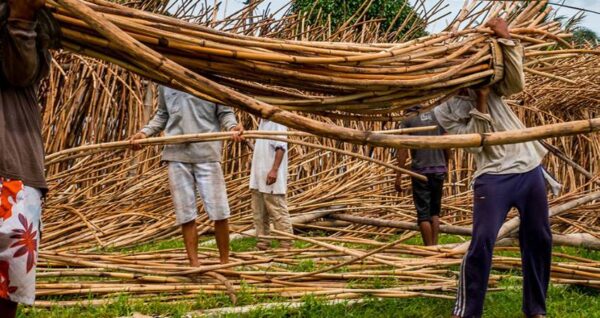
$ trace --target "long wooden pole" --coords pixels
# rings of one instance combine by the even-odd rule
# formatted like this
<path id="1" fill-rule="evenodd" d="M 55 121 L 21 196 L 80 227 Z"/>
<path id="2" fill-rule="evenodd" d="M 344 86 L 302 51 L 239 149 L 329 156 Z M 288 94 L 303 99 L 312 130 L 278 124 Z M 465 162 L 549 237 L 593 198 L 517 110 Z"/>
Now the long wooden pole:
<path id="1" fill-rule="evenodd" d="M 549 213 L 549 217 L 557 216 L 567 211 L 576 207 L 590 202 L 596 200 L 600 199 L 600 191 L 588 194 L 583 197 L 579 198 L 557 206 L 550 208 Z M 500 229 L 497 237 L 497 241 L 498 241 L 511 235 L 514 231 L 518 230 L 520 223 L 520 217 L 515 217 L 504 223 Z M 467 251 L 470 244 L 470 240 L 453 249 L 451 253 L 462 254 Z"/>
<path id="2" fill-rule="evenodd" d="M 359 224 L 383 227 L 391 227 L 405 230 L 418 231 L 420 230 L 417 224 L 412 222 L 387 220 L 335 213 L 327 216 L 336 220 L 341 220 Z M 553 241 L 554 245 L 581 247 L 584 247 L 592 249 L 600 249 L 600 240 L 589 234 L 585 233 L 577 233 L 573 234 L 568 234 L 564 235 L 560 234 L 553 234 Z M 448 234 L 468 236 L 472 236 L 472 228 L 468 227 L 449 225 L 440 225 L 440 232 Z M 518 233 L 512 233 L 508 238 L 498 240 L 498 245 L 502 246 L 502 244 L 513 244 Z"/>
<path id="3" fill-rule="evenodd" d="M 232 132 L 223 132 L 221 133 L 216 133 L 185 135 L 162 137 L 149 138 L 133 142 L 127 141 L 111 142 L 102 144 L 88 145 L 59 152 L 46 157 L 46 165 L 85 156 L 102 151 L 129 148 L 132 144 L 153 145 L 175 144 L 217 141 L 231 139 L 234 133 Z M 336 148 L 307 142 L 279 137 L 281 135 L 293 135 L 296 133 L 259 133 L 250 131 L 244 134 L 245 138 L 267 139 L 286 142 L 323 150 L 341 154 L 377 164 L 418 179 L 423 181 L 427 181 L 426 177 L 413 171 L 399 167 L 395 165 L 365 156 L 357 153 Z"/>

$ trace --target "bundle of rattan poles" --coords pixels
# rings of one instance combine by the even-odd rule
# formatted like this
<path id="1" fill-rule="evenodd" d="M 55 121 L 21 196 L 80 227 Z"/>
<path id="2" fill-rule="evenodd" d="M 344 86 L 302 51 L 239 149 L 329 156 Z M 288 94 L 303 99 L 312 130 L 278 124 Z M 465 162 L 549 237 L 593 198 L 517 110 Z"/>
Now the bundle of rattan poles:
<path id="1" fill-rule="evenodd" d="M 485 32 L 471 29 L 452 34 L 439 34 L 400 44 L 384 44 L 364 45 L 337 43 L 318 43 L 269 40 L 247 37 L 238 37 L 176 20 L 132 10 L 128 12 L 102 6 L 92 6 L 96 11 L 104 13 L 109 20 L 133 37 L 170 59 L 200 74 L 281 108 L 311 112 L 325 112 L 335 110 L 346 112 L 368 114 L 385 114 L 422 102 L 441 97 L 461 87 L 485 83 L 501 76 L 502 56 L 494 42 L 486 42 Z M 100 37 L 85 23 L 75 18 L 70 12 L 56 8 L 55 17 L 61 22 L 65 48 L 76 51 L 89 50 L 89 54 L 123 63 L 110 51 L 117 48 Z M 161 83 L 169 80 L 148 72 L 147 76 Z M 547 45 L 554 45 L 555 41 L 547 41 Z M 125 67 L 135 67 L 124 63 Z"/>
<path id="2" fill-rule="evenodd" d="M 292 41 L 277 40 L 235 35 L 161 16 L 92 1 L 91 7 L 134 38 L 179 64 L 217 82 L 225 84 L 260 100 L 285 109 L 322 113 L 337 110 L 343 112 L 366 114 L 384 114 L 400 110 L 408 106 L 442 97 L 463 87 L 492 82 L 502 77 L 502 55 L 495 41 L 490 41 L 485 30 L 476 28 L 437 34 L 402 43 L 362 44 Z M 64 37 L 63 43 L 67 49 L 98 56 L 130 68 L 141 67 L 121 59 L 117 51 L 118 47 L 98 34 L 95 30 L 71 12 L 53 5 L 54 15 L 61 24 Z M 568 46 L 558 24 L 536 22 L 545 16 L 546 12 L 525 10 L 512 20 L 514 37 L 521 39 L 528 48 L 529 58 L 547 54 L 544 49 L 558 45 Z M 168 83 L 170 79 L 146 72 L 148 77 L 160 82 Z M 523 8 L 515 7 L 515 12 Z"/>
<path id="3" fill-rule="evenodd" d="M 498 44 L 488 36 L 489 30 L 478 28 L 457 29 L 402 43 L 361 45 L 349 43 L 306 42 L 269 39 L 225 33 L 163 16 L 138 11 L 104 1 L 57 0 L 48 2 L 62 28 L 64 47 L 72 51 L 112 62 L 161 83 L 175 87 L 205 98 L 227 104 L 300 130 L 355 143 L 391 146 L 426 147 L 465 147 L 509 143 L 599 130 L 599 120 L 577 122 L 551 127 L 539 127 L 524 131 L 504 132 L 484 137 L 479 135 L 432 137 L 390 136 L 340 127 L 308 118 L 286 110 L 316 113 L 327 116 L 387 116 L 414 104 L 441 99 L 461 88 L 492 83 L 502 77 L 502 56 Z M 558 22 L 542 23 L 549 10 L 539 11 L 546 1 L 507 5 L 491 4 L 484 9 L 491 16 L 503 14 L 509 17 L 514 37 L 521 40 L 527 47 L 526 57 L 548 60 L 559 58 L 566 53 L 598 53 L 594 51 L 570 50 Z M 535 69 L 535 63 L 526 69 L 537 74 L 565 81 L 569 80 Z M 552 50 L 558 46 L 565 46 L 566 50 Z"/>

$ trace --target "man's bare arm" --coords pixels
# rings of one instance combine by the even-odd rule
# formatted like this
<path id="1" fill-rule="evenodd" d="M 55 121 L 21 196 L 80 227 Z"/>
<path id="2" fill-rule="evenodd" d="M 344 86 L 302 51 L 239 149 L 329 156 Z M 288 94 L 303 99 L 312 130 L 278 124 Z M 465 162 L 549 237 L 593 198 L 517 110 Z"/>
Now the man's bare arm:
<path id="1" fill-rule="evenodd" d="M 488 114 L 488 100 L 490 91 L 490 87 L 486 86 L 475 90 L 476 94 L 476 109 L 480 112 L 484 114 Z"/>
<path id="2" fill-rule="evenodd" d="M 277 148 L 275 154 L 273 165 L 271 170 L 267 176 L 266 184 L 268 185 L 272 185 L 273 184 L 277 181 L 277 177 L 278 171 L 283 160 L 284 154 L 285 154 L 285 150 L 281 148 Z"/>

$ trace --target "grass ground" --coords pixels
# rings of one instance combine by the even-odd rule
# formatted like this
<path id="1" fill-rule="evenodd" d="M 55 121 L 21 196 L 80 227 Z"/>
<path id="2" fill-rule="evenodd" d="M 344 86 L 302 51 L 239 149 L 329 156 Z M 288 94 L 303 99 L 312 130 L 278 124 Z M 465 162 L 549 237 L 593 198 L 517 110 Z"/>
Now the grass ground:
<path id="1" fill-rule="evenodd" d="M 381 300 L 373 299 L 362 303 L 349 306 L 345 304 L 329 305 L 319 299 L 307 297 L 303 306 L 297 309 L 281 308 L 274 308 L 254 311 L 241 317 L 263 317 L 267 318 L 290 317 L 324 318 L 335 317 L 448 317 L 454 301 L 442 299 L 387 299 Z M 142 301 L 130 299 L 124 296 L 116 299 L 109 305 L 93 307 L 80 306 L 67 308 L 57 307 L 49 309 L 21 308 L 17 317 L 47 318 L 103 318 L 129 316 L 136 312 L 148 315 L 167 317 L 186 317 L 187 313 L 204 309 L 227 307 L 232 305 L 228 297 L 224 295 L 213 296 L 199 295 L 196 299 L 187 303 L 171 304 L 162 303 L 159 296 L 146 299 Z M 583 317 L 600 318 L 600 291 L 576 286 L 564 286 L 552 285 L 549 291 L 548 300 L 548 317 Z M 520 281 L 516 279 L 503 279 L 499 286 L 506 289 L 498 292 L 489 293 L 486 299 L 486 309 L 484 317 L 494 317 L 503 318 L 520 317 L 521 295 Z M 126 250 L 131 252 L 157 250 L 183 247 L 180 240 L 171 240 L 134 247 Z M 555 247 L 556 252 L 600 260 L 600 252 L 573 248 Z M 265 299 L 258 299 L 247 289 L 238 294 L 238 306 L 248 305 L 265 302 Z M 248 238 L 232 242 L 232 251 L 246 251 L 254 248 L 255 240 Z M 307 261 L 299 264 L 297 271 L 314 270 L 314 263 Z M 441 243 L 461 242 L 463 238 L 455 236 L 442 236 Z M 387 285 L 386 282 L 356 282 L 362 284 L 370 284 L 374 287 Z M 510 251 L 503 251 L 498 254 L 514 256 L 518 254 Z M 407 243 L 420 244 L 420 238 L 415 238 Z M 297 247 L 302 247 L 306 243 L 296 242 Z M 276 299 L 268 299 L 273 302 L 284 301 Z M 241 315 L 227 315 L 232 318 Z"/>

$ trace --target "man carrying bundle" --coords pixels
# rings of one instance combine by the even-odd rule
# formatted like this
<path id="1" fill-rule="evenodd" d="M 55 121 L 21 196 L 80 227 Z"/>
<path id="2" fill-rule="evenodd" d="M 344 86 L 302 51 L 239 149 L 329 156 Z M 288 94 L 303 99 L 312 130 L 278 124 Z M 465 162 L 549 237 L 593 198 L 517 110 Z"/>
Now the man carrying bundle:
<path id="1" fill-rule="evenodd" d="M 177 224 L 181 226 L 186 249 L 191 266 L 199 267 L 198 252 L 198 237 L 196 225 L 197 212 L 196 193 L 202 198 L 205 210 L 210 220 L 214 221 L 215 235 L 221 263 L 227 263 L 229 259 L 229 231 L 228 220 L 230 213 L 224 178 L 220 162 L 221 158 L 222 141 L 168 145 L 164 147 L 162 160 L 168 162 L 168 171 L 171 194 L 173 200 Z M 243 127 L 237 121 L 233 110 L 229 107 L 213 103 L 161 85 L 159 89 L 159 106 L 154 118 L 139 132 L 132 137 L 132 141 L 146 138 L 157 134 L 164 130 L 167 136 L 190 134 L 219 132 L 222 128 L 229 131 L 235 131 L 234 140 L 238 142 L 242 140 Z M 135 150 L 142 148 L 133 144 Z"/>
<path id="2" fill-rule="evenodd" d="M 0 2 L 0 317 L 15 317 L 18 303 L 32 305 L 35 297 L 35 275 L 40 234 L 42 198 L 47 191 L 44 173 L 44 151 L 41 133 L 41 110 L 37 102 L 37 92 L 40 81 L 48 74 L 50 57 L 47 47 L 48 43 L 43 41 L 38 23 L 38 12 L 45 4 L 45 0 L 13 0 Z"/>
<path id="3" fill-rule="evenodd" d="M 272 219 L 275 230 L 293 233 L 293 230 L 287 206 L 286 196 L 287 190 L 288 161 L 287 146 L 287 142 L 272 140 L 258 139 L 255 144 L 252 162 L 252 166 L 250 178 L 250 188 L 252 192 L 252 206 L 257 239 L 258 237 L 257 248 L 261 250 L 265 250 L 269 248 L 270 244 L 264 237 L 269 235 L 270 219 Z M 287 132 L 287 127 L 265 119 L 261 119 L 259 127 L 259 131 L 266 131 Z M 291 248 L 289 241 L 284 241 L 280 243 L 282 248 Z M 283 136 L 276 136 L 280 138 Z"/>
<path id="4" fill-rule="evenodd" d="M 427 177 L 427 181 L 422 181 L 412 177 L 412 191 L 414 204 L 417 212 L 417 222 L 419 226 L 423 241 L 426 246 L 437 245 L 439 229 L 439 217 L 441 210 L 441 201 L 443 193 L 443 184 L 447 171 L 448 161 L 450 157 L 450 149 L 413 149 L 410 151 L 412 160 L 411 169 L 414 171 Z M 409 109 L 407 114 L 416 112 L 416 114 L 403 121 L 401 125 L 402 128 L 411 128 L 431 126 L 437 126 L 437 129 L 415 133 L 413 135 L 438 136 L 445 133 L 436 120 L 435 115 L 433 111 L 419 112 L 420 106 L 416 106 Z M 406 169 L 406 162 L 408 155 L 408 150 L 404 148 L 399 148 L 397 154 L 398 165 L 402 168 Z M 395 183 L 395 189 L 400 193 L 402 189 L 401 181 L 402 173 L 398 171 Z"/>
<path id="5" fill-rule="evenodd" d="M 497 235 L 511 207 L 518 208 L 521 220 L 519 234 L 523 272 L 523 311 L 527 317 L 543 317 L 546 313 L 546 295 L 549 282 L 552 244 L 549 223 L 547 194 L 544 180 L 547 175 L 540 165 L 547 150 L 538 142 L 521 143 L 466 149 L 474 154 L 477 168 L 474 178 L 473 234 L 471 243 L 462 263 L 453 317 L 481 317 L 491 266 L 493 250 Z M 519 43 L 511 39 L 506 21 L 496 18 L 487 24 L 495 34 L 502 48 L 505 69 L 503 79 L 492 86 L 468 91 L 466 96 L 456 96 L 435 108 L 435 114 L 442 127 L 448 132 L 454 134 L 477 133 L 483 134 L 491 132 L 526 128 L 501 98 L 521 91 L 524 87 L 523 50 Z"/>

